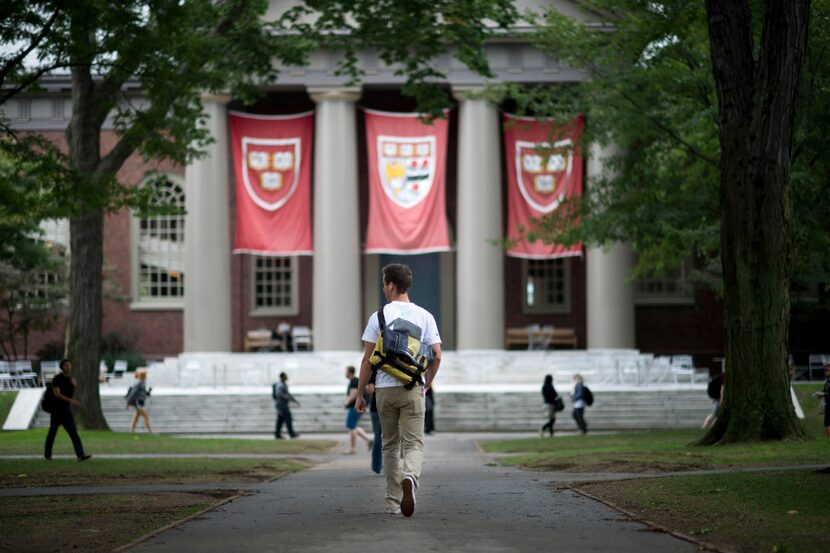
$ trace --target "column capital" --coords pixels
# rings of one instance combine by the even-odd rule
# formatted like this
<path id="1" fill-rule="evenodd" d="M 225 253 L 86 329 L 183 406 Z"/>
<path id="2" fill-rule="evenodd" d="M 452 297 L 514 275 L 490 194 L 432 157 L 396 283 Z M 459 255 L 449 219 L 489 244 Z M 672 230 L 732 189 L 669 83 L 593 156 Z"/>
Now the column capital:
<path id="1" fill-rule="evenodd" d="M 452 85 L 451 90 L 453 98 L 460 102 L 466 100 L 487 99 L 483 94 L 485 90 L 485 85 L 477 85 L 471 84 L 469 85 Z"/>
<path id="2" fill-rule="evenodd" d="M 359 88 L 350 88 L 342 87 L 338 88 L 322 87 L 312 87 L 307 89 L 308 94 L 315 103 L 320 103 L 326 101 L 334 101 L 357 102 L 361 96 L 361 92 Z"/>
<path id="3" fill-rule="evenodd" d="M 211 102 L 223 105 L 227 105 L 231 101 L 232 97 L 228 94 L 221 94 L 209 92 L 203 92 L 200 96 L 203 103 Z"/>

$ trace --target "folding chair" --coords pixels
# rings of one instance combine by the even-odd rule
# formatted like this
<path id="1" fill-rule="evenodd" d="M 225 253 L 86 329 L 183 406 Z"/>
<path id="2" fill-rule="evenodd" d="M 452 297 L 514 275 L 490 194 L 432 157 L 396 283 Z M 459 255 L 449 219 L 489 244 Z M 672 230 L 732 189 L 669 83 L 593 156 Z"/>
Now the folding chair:
<path id="1" fill-rule="evenodd" d="M 309 352 L 312 348 L 312 333 L 310 328 L 306 326 L 294 326 L 291 331 L 293 349 L 296 353 L 299 347 L 304 347 Z"/>

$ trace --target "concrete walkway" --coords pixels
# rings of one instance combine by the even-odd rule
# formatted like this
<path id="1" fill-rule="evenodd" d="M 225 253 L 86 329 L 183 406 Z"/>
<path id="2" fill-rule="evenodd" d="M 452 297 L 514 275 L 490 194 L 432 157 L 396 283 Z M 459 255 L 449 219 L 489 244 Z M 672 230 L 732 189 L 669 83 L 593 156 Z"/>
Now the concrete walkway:
<path id="1" fill-rule="evenodd" d="M 426 455 L 415 515 L 410 519 L 383 513 L 384 478 L 370 472 L 368 453 L 337 457 L 305 471 L 291 475 L 274 482 L 255 486 L 259 493 L 240 498 L 202 516 L 164 532 L 131 550 L 138 551 L 283 551 L 355 553 L 427 551 L 477 553 L 539 551 L 696 552 L 697 546 L 662 533 L 643 531 L 647 527 L 629 520 L 602 504 L 572 492 L 553 489 L 550 475 L 497 466 L 490 462 L 493 457 L 480 453 L 475 446 L 475 435 L 441 434 L 426 440 Z"/>

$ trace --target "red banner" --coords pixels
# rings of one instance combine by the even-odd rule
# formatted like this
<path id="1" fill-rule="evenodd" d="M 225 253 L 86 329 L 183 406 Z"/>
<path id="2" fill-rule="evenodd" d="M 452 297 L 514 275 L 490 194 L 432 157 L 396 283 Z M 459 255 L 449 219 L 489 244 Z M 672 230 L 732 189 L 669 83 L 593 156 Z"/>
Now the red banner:
<path id="1" fill-rule="evenodd" d="M 366 253 L 402 253 L 413 254 L 446 251 L 450 250 L 446 218 L 445 199 L 446 158 L 448 123 L 447 119 L 435 119 L 430 126 L 418 120 L 418 114 L 390 113 L 365 110 L 365 116 L 368 156 L 369 188 L 369 212 L 366 245 Z"/>
<path id="2" fill-rule="evenodd" d="M 269 255 L 312 255 L 310 188 L 311 172 L 311 159 L 314 116 L 312 112 L 286 116 L 257 115 L 231 112 L 229 119 L 236 183 L 236 211 L 234 253 L 251 253 Z"/>
<path id="3" fill-rule="evenodd" d="M 584 118 L 579 116 L 566 126 L 554 125 L 551 120 L 524 118 L 506 115 L 503 118 L 506 167 L 508 191 L 508 238 L 516 239 L 519 235 L 518 227 L 528 230 L 532 219 L 542 218 L 554 211 L 568 198 L 581 197 L 583 184 L 583 162 L 579 142 L 584 124 Z M 533 259 L 546 259 L 582 255 L 582 245 L 578 244 L 568 247 L 558 244 L 545 244 L 539 240 L 531 243 L 520 239 L 506 252 L 509 256 Z"/>

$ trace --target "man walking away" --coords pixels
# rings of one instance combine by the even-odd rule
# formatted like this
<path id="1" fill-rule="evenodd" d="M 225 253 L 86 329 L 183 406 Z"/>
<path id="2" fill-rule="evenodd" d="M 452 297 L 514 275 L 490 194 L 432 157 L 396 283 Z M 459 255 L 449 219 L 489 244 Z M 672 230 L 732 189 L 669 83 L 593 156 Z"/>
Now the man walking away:
<path id="1" fill-rule="evenodd" d="M 383 291 L 388 303 L 369 318 L 362 337 L 365 347 L 360 369 L 356 408 L 360 412 L 364 412 L 366 407 L 363 395 L 373 371 L 372 358 L 377 366 L 375 389 L 382 430 L 383 462 L 387 482 L 386 493 L 387 511 L 394 514 L 400 513 L 409 518 L 415 511 L 415 492 L 419 485 L 422 464 L 425 408 L 424 394 L 434 381 L 441 362 L 441 340 L 434 317 L 427 311 L 411 302 L 407 292 L 412 284 L 412 273 L 409 267 L 399 264 L 390 264 L 383 268 Z M 415 356 L 397 355 L 398 349 L 392 351 L 393 342 L 418 349 Z M 384 347 L 377 356 L 373 354 L 382 332 Z M 379 313 L 383 316 L 384 325 L 380 322 Z"/>
<path id="2" fill-rule="evenodd" d="M 299 436 L 294 430 L 292 416 L 289 406 L 290 401 L 294 403 L 299 407 L 299 403 L 289 391 L 287 383 L 288 377 L 285 372 L 280 372 L 280 382 L 273 384 L 272 395 L 274 400 L 277 413 L 277 417 L 275 429 L 275 438 L 282 439 L 282 426 L 285 425 L 291 438 L 295 438 Z"/>
<path id="3" fill-rule="evenodd" d="M 44 455 L 47 460 L 51 460 L 54 441 L 59 427 L 63 426 L 70 437 L 77 457 L 79 461 L 84 461 L 92 457 L 88 454 L 85 454 L 81 440 L 78 434 L 72 410 L 72 405 L 80 406 L 80 402 L 74 398 L 76 384 L 74 379 L 70 377 L 71 361 L 64 358 L 60 363 L 61 372 L 52 379 L 52 392 L 55 398 L 50 417 L 50 427 L 46 438 Z"/>

